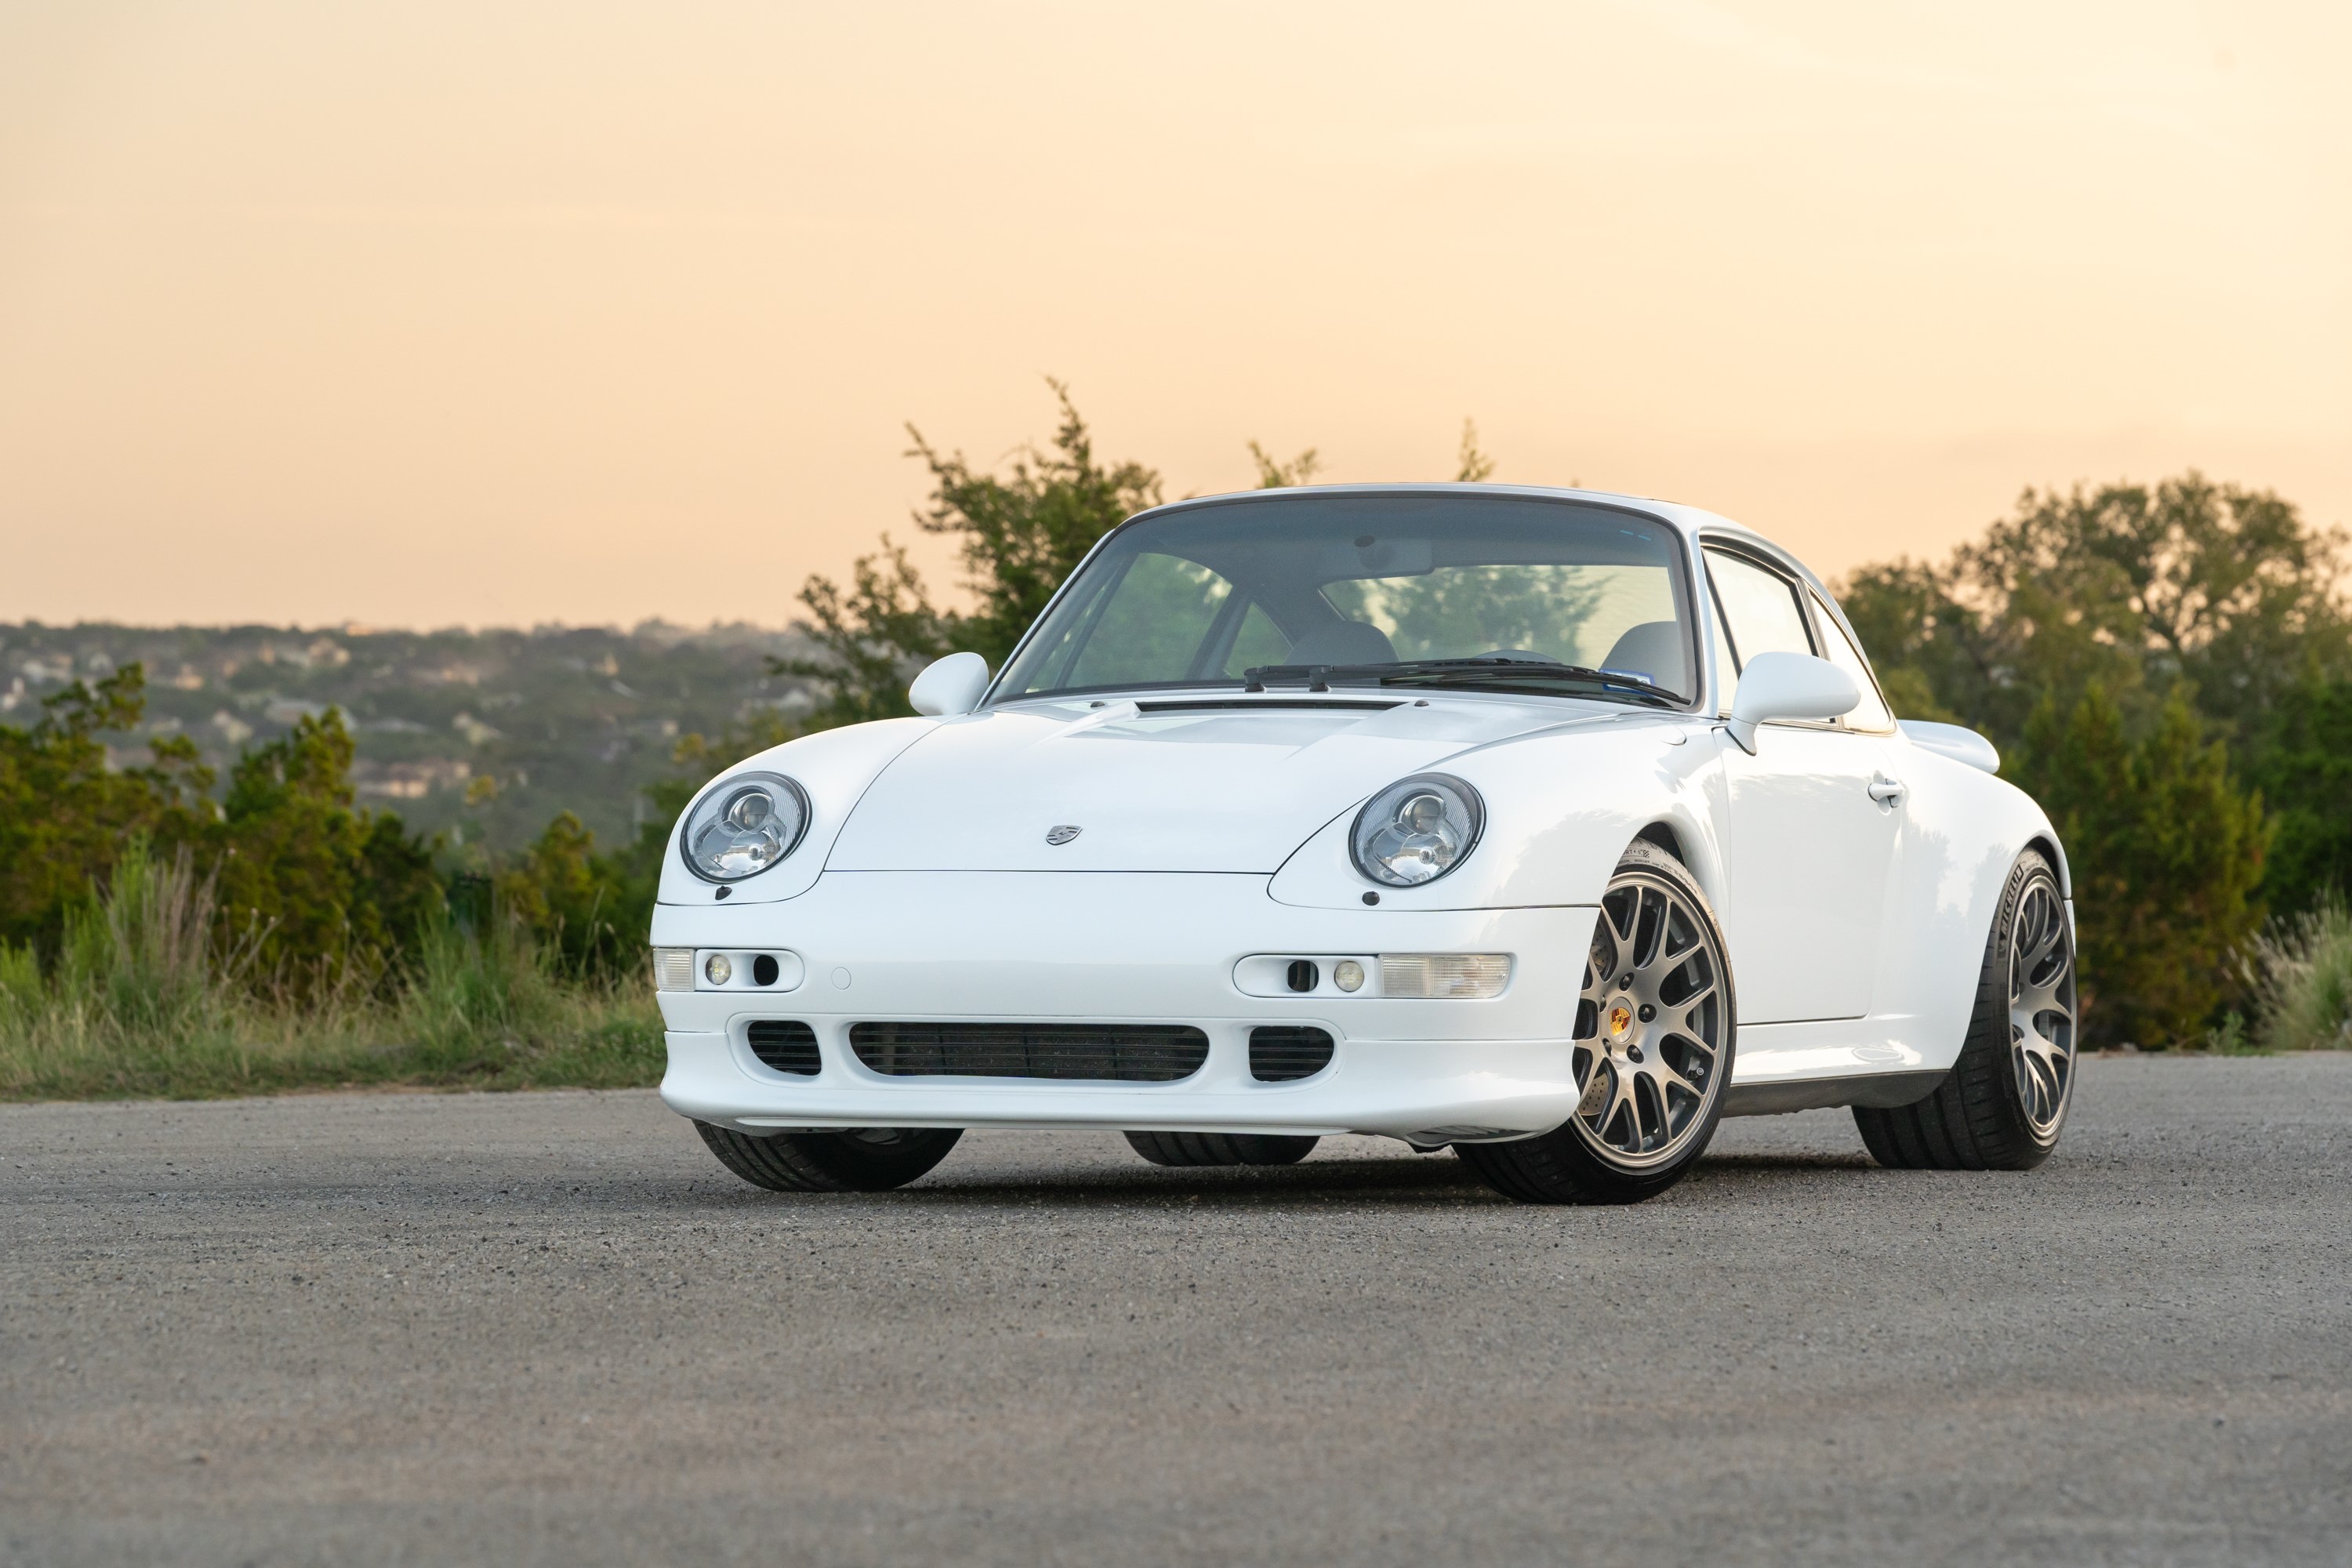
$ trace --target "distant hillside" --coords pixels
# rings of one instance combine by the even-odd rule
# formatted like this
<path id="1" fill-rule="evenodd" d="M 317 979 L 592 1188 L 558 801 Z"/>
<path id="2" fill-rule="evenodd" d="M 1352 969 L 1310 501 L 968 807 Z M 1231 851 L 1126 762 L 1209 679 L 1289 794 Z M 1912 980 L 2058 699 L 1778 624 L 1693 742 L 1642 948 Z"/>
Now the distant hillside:
<path id="1" fill-rule="evenodd" d="M 562 808 L 573 811 L 608 845 L 629 836 L 642 815 L 641 786 L 674 773 L 670 752 L 681 733 L 717 731 L 773 708 L 788 717 L 811 701 L 796 682 L 766 674 L 766 657 L 804 648 L 791 634 L 738 626 L 694 631 L 651 622 L 631 629 L 549 627 L 520 632 L 301 630 L 264 626 L 148 628 L 90 623 L 68 627 L 0 624 L 0 724 L 26 725 L 37 715 L 39 700 L 73 679 L 96 679 L 137 659 L 148 675 L 147 726 L 132 738 L 113 737 L 117 763 L 144 761 L 147 733 L 187 733 L 223 774 L 242 747 L 280 734 L 304 713 L 341 707 L 357 742 L 356 784 L 363 805 L 397 810 L 412 827 L 505 850 L 528 842 Z M 483 777 L 496 781 L 496 797 L 467 805 L 467 787 Z"/>

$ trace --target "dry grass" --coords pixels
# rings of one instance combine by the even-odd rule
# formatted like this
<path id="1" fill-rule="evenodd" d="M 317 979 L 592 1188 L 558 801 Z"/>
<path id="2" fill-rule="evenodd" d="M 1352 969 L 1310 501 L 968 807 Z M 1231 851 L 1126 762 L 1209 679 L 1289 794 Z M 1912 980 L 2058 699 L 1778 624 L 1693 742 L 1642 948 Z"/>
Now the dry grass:
<path id="1" fill-rule="evenodd" d="M 2318 909 L 2276 924 L 2257 942 L 2252 968 L 2258 1002 L 2254 1037 L 2264 1049 L 2278 1050 L 2352 1049 L 2352 914 L 2341 901 L 2332 900 Z"/>
<path id="2" fill-rule="evenodd" d="M 414 971 L 385 985 L 371 975 L 320 988 L 304 1003 L 257 993 L 243 972 L 244 953 L 214 943 L 212 889 L 185 862 L 159 863 L 134 848 L 100 898 L 76 914 L 52 971 L 45 976 L 29 949 L 0 947 L 0 1100 L 221 1097 L 326 1087 L 376 1085 L 491 1089 L 644 1086 L 657 1082 L 665 1058 L 660 1019 L 648 986 L 562 977 L 514 922 L 494 919 L 485 932 L 446 924 L 427 934 Z"/>

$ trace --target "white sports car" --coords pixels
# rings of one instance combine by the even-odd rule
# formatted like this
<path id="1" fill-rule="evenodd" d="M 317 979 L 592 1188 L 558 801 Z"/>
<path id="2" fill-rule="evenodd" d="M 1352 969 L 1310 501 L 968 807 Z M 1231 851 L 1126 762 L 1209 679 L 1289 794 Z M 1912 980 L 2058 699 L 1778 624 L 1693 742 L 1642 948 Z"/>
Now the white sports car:
<path id="1" fill-rule="evenodd" d="M 669 1060 L 661 1092 L 738 1175 L 776 1190 L 887 1190 L 931 1170 L 969 1126 L 1116 1130 L 1159 1164 L 1289 1163 L 1328 1133 L 1373 1133 L 1456 1154 L 1495 1189 L 1522 1201 L 1630 1202 L 1661 1192 L 1692 1168 L 1721 1117 L 1851 1105 L 1871 1152 L 1890 1166 L 2026 1169 L 2053 1149 L 2068 1107 L 2075 1038 L 2072 904 L 2063 847 L 2034 802 L 1994 775 L 1994 748 L 1971 731 L 1894 720 L 1848 624 L 1817 577 L 1757 533 L 1695 509 L 1590 492 L 1498 486 L 1387 485 L 1282 489 L 1192 500 L 1141 512 L 1101 540 L 993 679 L 973 653 L 940 659 L 913 683 L 914 717 L 815 733 L 752 757 L 711 782 L 679 820 L 652 931 Z"/>

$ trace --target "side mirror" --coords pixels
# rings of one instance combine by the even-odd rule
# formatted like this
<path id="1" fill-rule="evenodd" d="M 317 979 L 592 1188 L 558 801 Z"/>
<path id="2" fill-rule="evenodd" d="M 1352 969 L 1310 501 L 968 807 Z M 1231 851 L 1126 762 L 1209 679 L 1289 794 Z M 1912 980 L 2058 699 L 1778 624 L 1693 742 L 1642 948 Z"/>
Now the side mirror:
<path id="1" fill-rule="evenodd" d="M 1772 720 L 1791 719 L 1826 720 L 1844 715 L 1860 704 L 1860 692 L 1853 679 L 1827 661 L 1811 656 L 1769 651 L 1749 658 L 1734 693 L 1728 732 L 1751 755 L 1757 751 L 1757 726 Z"/>
<path id="2" fill-rule="evenodd" d="M 984 658 L 974 651 L 952 653 L 931 663 L 918 675 L 908 689 L 909 701 L 919 715 L 946 717 L 966 714 L 975 710 L 991 677 Z"/>

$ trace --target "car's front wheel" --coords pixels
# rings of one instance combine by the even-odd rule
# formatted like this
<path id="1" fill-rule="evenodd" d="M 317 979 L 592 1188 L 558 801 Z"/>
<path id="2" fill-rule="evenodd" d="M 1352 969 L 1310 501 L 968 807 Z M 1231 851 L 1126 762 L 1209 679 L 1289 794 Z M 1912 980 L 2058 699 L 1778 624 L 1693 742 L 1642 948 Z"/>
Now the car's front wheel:
<path id="1" fill-rule="evenodd" d="M 886 1191 L 900 1187 L 929 1173 L 945 1158 L 962 1135 L 960 1129 L 853 1129 L 837 1131 L 799 1131 L 757 1137 L 698 1121 L 694 1125 L 707 1145 L 730 1171 L 751 1184 L 774 1191 L 836 1193 Z"/>
<path id="2" fill-rule="evenodd" d="M 1549 1133 L 1506 1143 L 1456 1143 L 1457 1155 L 1496 1192 L 1523 1202 L 1623 1205 L 1654 1196 L 1677 1183 L 1703 1153 L 1716 1129 L 1732 1067 L 1736 1022 L 1732 980 L 1721 931 L 1704 892 L 1677 858 L 1645 840 L 1631 845 L 1606 889 L 1588 954 L 1571 1046 L 1572 1074 L 1580 1097 L 1569 1121 Z"/>
<path id="3" fill-rule="evenodd" d="M 2030 849 L 2019 857 L 2004 886 L 1983 961 L 1973 1014 L 1959 1058 L 1933 1094 L 1913 1104 L 1891 1109 L 1855 1108 L 1854 1116 L 1866 1146 L 1879 1163 L 1899 1169 L 2024 1170 L 2039 1165 L 2055 1147 L 2070 1104 L 2075 1065 L 2077 1011 L 2074 934 L 2057 878 L 2045 857 Z"/>
<path id="4" fill-rule="evenodd" d="M 1305 1158 L 1320 1141 L 1312 1135 L 1232 1134 L 1130 1131 L 1124 1135 L 1136 1152 L 1154 1164 L 1173 1167 L 1295 1164 Z"/>

